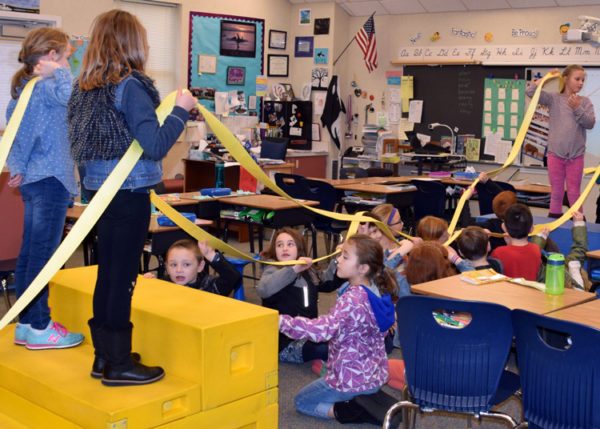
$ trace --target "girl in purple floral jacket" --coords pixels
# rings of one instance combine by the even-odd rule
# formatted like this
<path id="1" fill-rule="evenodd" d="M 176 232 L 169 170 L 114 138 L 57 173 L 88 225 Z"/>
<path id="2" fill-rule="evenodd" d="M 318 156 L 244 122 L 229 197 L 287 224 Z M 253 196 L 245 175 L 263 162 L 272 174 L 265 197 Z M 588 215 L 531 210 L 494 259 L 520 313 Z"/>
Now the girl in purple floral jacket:
<path id="1" fill-rule="evenodd" d="M 280 331 L 293 339 L 308 339 L 314 342 L 329 341 L 327 368 L 327 374 L 303 388 L 295 398 L 296 409 L 301 413 L 322 418 L 334 418 L 333 407 L 335 402 L 350 400 L 357 395 L 375 393 L 388 380 L 388 366 L 383 337 L 394 322 L 394 306 L 392 302 L 397 287 L 393 275 L 384 267 L 383 250 L 379 243 L 368 236 L 358 234 L 349 238 L 342 246 L 342 252 L 338 258 L 337 275 L 348 280 L 347 284 L 342 287 L 343 292 L 330 312 L 315 319 L 280 315 Z"/>

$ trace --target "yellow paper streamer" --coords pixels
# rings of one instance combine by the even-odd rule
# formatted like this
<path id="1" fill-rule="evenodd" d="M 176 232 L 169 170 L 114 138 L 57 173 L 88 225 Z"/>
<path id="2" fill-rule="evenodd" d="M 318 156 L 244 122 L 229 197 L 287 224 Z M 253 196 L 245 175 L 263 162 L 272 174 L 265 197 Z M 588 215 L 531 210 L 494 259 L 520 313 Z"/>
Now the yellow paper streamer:
<path id="1" fill-rule="evenodd" d="M 0 141 L 0 171 L 2 171 L 15 138 L 29 101 L 34 88 L 39 78 L 35 77 L 29 81 L 23 89 L 2 137 Z"/>

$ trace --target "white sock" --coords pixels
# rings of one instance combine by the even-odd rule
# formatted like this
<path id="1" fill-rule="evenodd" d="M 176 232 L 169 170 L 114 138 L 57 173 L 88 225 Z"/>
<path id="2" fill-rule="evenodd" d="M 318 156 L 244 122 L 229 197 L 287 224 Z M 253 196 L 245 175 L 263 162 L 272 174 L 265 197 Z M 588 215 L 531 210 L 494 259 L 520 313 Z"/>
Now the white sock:
<path id="1" fill-rule="evenodd" d="M 568 266 L 569 272 L 572 278 L 577 284 L 581 289 L 584 289 L 584 282 L 581 273 L 581 265 L 579 261 L 569 261 Z"/>

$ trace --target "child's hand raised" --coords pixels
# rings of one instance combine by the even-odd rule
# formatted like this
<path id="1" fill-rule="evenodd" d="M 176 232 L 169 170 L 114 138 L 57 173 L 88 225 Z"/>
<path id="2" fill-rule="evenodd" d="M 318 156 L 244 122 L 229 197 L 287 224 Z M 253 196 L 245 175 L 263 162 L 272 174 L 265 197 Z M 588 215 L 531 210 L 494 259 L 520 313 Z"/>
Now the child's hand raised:
<path id="1" fill-rule="evenodd" d="M 489 179 L 489 177 L 487 173 L 485 172 L 481 172 L 478 177 L 480 182 L 485 184 Z"/>
<path id="2" fill-rule="evenodd" d="M 143 276 L 144 278 L 153 279 L 157 278 L 157 276 L 152 272 L 146 272 L 148 273 L 144 273 Z"/>
<path id="3" fill-rule="evenodd" d="M 33 71 L 34 75 L 44 78 L 50 77 L 54 74 L 55 70 L 61 67 L 59 63 L 52 61 L 40 60 L 35 66 Z"/>
<path id="4" fill-rule="evenodd" d="M 298 264 L 293 266 L 293 268 L 294 272 L 299 273 L 307 270 L 312 267 L 313 262 L 311 258 L 305 257 L 299 257 L 298 260 L 307 262 L 304 264 Z"/>
<path id="5" fill-rule="evenodd" d="M 583 213 L 579 212 L 580 211 L 575 211 L 574 213 L 573 211 L 572 218 L 573 222 L 582 221 L 584 221 L 584 217 Z"/>
<path id="6" fill-rule="evenodd" d="M 200 241 L 202 242 L 198 242 L 198 247 L 200 250 L 205 259 L 207 259 L 211 263 L 216 255 L 216 251 L 213 248 L 208 245 L 207 241 Z"/>
<path id="7" fill-rule="evenodd" d="M 188 111 L 189 111 L 193 108 L 198 104 L 198 100 L 186 89 L 179 88 L 175 102 L 176 106 L 180 107 Z"/>

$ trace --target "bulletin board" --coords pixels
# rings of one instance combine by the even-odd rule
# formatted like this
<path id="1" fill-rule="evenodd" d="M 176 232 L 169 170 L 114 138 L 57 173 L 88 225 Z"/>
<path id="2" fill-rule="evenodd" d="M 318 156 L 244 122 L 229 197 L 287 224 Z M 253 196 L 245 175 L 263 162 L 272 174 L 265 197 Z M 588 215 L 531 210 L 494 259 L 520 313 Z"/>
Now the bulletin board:
<path id="1" fill-rule="evenodd" d="M 200 102 L 210 110 L 215 111 L 215 103 L 214 96 L 215 92 L 243 91 L 248 105 L 250 95 L 255 97 L 256 91 L 255 77 L 263 74 L 264 30 L 264 20 L 256 18 L 195 12 L 190 12 L 188 88 L 200 88 Z M 250 112 L 254 110 L 259 112 L 260 108 L 257 102 L 256 106 L 248 106 Z"/>
<path id="2" fill-rule="evenodd" d="M 524 115 L 525 97 L 525 90 L 526 84 L 525 80 L 485 78 L 484 87 L 483 112 L 482 127 L 482 136 L 486 136 L 492 133 L 500 132 L 500 134 L 504 140 L 515 140 L 517 136 L 518 130 Z"/>

